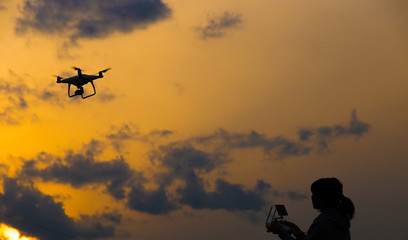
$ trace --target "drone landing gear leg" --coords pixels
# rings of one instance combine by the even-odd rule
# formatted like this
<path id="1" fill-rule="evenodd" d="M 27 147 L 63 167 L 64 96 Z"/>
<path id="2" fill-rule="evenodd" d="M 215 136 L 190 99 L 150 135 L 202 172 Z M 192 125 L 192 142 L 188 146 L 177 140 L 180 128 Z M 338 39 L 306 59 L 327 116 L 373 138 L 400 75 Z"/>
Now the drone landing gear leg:
<path id="1" fill-rule="evenodd" d="M 94 92 L 94 93 L 84 97 L 83 94 L 81 95 L 83 99 L 90 97 L 96 94 L 96 91 L 93 81 L 90 81 L 91 84 L 93 88 Z"/>
<path id="2" fill-rule="evenodd" d="M 68 95 L 69 97 L 73 97 L 77 95 L 76 94 L 70 95 L 70 90 L 71 84 L 68 84 Z"/>

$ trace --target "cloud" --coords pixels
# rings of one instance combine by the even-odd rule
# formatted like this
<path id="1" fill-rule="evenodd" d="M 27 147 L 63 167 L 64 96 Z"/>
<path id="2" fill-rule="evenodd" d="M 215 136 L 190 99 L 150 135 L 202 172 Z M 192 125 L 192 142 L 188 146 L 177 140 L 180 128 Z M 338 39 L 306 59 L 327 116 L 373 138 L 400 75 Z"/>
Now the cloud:
<path id="1" fill-rule="evenodd" d="M 99 100 L 104 103 L 107 102 L 109 102 L 115 99 L 116 97 L 117 99 L 117 95 L 116 95 L 113 93 L 112 92 L 109 88 L 105 88 L 107 89 L 103 89 L 98 95 L 100 96 L 98 96 L 98 100 Z"/>
<path id="2" fill-rule="evenodd" d="M 115 224 L 119 223 L 121 218 L 120 214 L 114 213 L 107 213 L 97 214 L 92 216 L 84 215 L 77 221 L 66 215 L 62 203 L 56 201 L 50 196 L 42 193 L 30 184 L 24 184 L 18 180 L 13 178 L 3 177 L 3 193 L 0 193 L 0 211 L 1 221 L 8 225 L 18 229 L 28 236 L 34 236 L 43 240 L 66 239 L 106 239 L 114 236 L 115 230 Z"/>
<path id="3" fill-rule="evenodd" d="M 239 184 L 233 184 L 224 179 L 218 177 L 212 182 L 206 179 L 210 174 L 223 169 L 223 164 L 229 161 L 226 155 L 219 153 L 206 152 L 187 144 L 179 143 L 172 143 L 158 147 L 149 154 L 151 162 L 160 170 L 153 172 L 153 178 L 148 179 L 144 177 L 145 173 L 133 171 L 123 158 L 114 159 L 107 161 L 100 161 L 95 158 L 102 156 L 101 152 L 106 146 L 101 141 L 91 140 L 88 144 L 84 144 L 83 150 L 77 153 L 71 150 L 66 151 L 66 155 L 62 157 L 53 156 L 44 152 L 38 154 L 36 158 L 25 161 L 19 173 L 19 178 L 23 180 L 38 178 L 46 182 L 55 182 L 69 185 L 78 188 L 92 184 L 106 187 L 107 192 L 117 200 L 123 200 L 129 209 L 154 215 L 165 214 L 180 209 L 184 206 L 189 206 L 194 209 L 224 209 L 232 211 L 259 211 L 265 202 L 264 198 L 270 189 L 270 185 L 262 180 L 258 181 L 257 185 L 251 189 Z M 209 185 L 213 185 L 213 190 L 207 189 Z M 152 185 L 156 188 L 146 188 Z"/>
<path id="4" fill-rule="evenodd" d="M 115 127 L 115 126 L 111 128 L 110 133 L 106 134 L 106 138 L 110 140 L 116 140 L 120 141 L 129 140 L 135 140 L 144 142 L 149 141 L 150 138 L 156 136 L 161 137 L 165 137 L 172 134 L 172 131 L 168 130 L 153 130 L 146 134 L 142 134 L 134 124 L 130 123 L 126 124 L 122 124 L 120 127 Z"/>
<path id="5" fill-rule="evenodd" d="M 196 143 L 201 144 L 207 144 L 210 142 L 217 142 L 220 146 L 233 149 L 238 149 L 255 148 L 259 147 L 264 149 L 265 152 L 270 153 L 276 153 L 277 157 L 282 158 L 290 156 L 296 156 L 305 155 L 311 152 L 311 148 L 310 147 L 303 144 L 303 143 L 294 141 L 281 136 L 276 136 L 271 138 L 259 133 L 255 131 L 252 131 L 248 133 L 232 133 L 227 131 L 222 128 L 213 134 L 206 136 L 197 137 L 193 139 Z"/>
<path id="6" fill-rule="evenodd" d="M 356 109 L 353 109 L 350 121 L 349 121 L 348 125 L 341 125 L 337 124 L 333 126 L 323 126 L 316 128 L 303 128 L 298 131 L 298 136 L 300 141 L 305 143 L 306 142 L 315 142 L 320 150 L 318 151 L 323 151 L 328 150 L 328 143 L 332 140 L 340 137 L 344 137 L 355 136 L 356 138 L 360 138 L 365 134 L 370 131 L 371 127 L 370 124 L 361 121 L 357 119 Z"/>
<path id="7" fill-rule="evenodd" d="M 56 92 L 45 89 L 40 90 L 31 88 L 24 84 L 19 76 L 13 75 L 12 78 L 15 82 L 10 82 L 0 79 L 0 101 L 2 104 L 2 109 L 0 109 L 0 123 L 5 123 L 11 125 L 18 125 L 24 117 L 20 114 L 29 110 L 33 101 L 38 101 L 42 102 L 53 101 L 57 98 Z"/>
<path id="8" fill-rule="evenodd" d="M 197 27 L 196 29 L 199 33 L 201 38 L 203 39 L 212 38 L 219 38 L 225 36 L 227 30 L 239 27 L 241 24 L 242 26 L 243 20 L 241 14 L 233 13 L 226 11 L 220 15 L 217 15 L 209 16 L 206 25 L 201 27 Z"/>
<path id="9" fill-rule="evenodd" d="M 195 148 L 189 144 L 185 145 L 175 144 L 170 144 L 168 145 L 160 146 L 158 151 L 152 151 L 150 154 L 150 159 L 159 161 L 163 167 L 167 168 L 172 170 L 172 178 L 187 178 L 191 171 L 195 171 L 208 173 L 212 171 L 223 164 L 227 160 L 225 155 L 220 153 L 212 153 L 203 151 Z M 168 181 L 171 179 L 167 179 L 164 181 Z"/>
<path id="10" fill-rule="evenodd" d="M 246 190 L 241 184 L 232 184 L 222 179 L 217 179 L 215 182 L 215 191 L 206 192 L 201 181 L 197 182 L 193 181 L 189 181 L 186 186 L 186 187 L 178 189 L 178 193 L 182 195 L 181 202 L 189 205 L 195 209 L 202 209 L 206 208 L 215 210 L 218 209 L 225 209 L 231 211 L 239 210 L 240 211 L 247 210 L 258 211 L 262 209 L 265 204 L 265 201 L 263 197 L 267 191 L 270 191 L 270 185 L 265 183 L 263 180 L 259 180 L 257 185 L 252 189 Z"/>
<path id="11" fill-rule="evenodd" d="M 184 183 L 177 187 L 173 199 L 179 205 L 187 205 L 194 209 L 213 209 L 211 210 L 223 209 L 231 211 L 259 211 L 264 207 L 266 199 L 272 192 L 274 196 L 285 197 L 298 200 L 302 200 L 302 194 L 291 191 L 283 192 L 273 189 L 270 184 L 261 179 L 259 179 L 255 186 L 251 188 L 239 184 L 231 183 L 224 179 L 218 177 L 212 182 L 206 177 L 217 171 L 224 171 L 223 164 L 234 160 L 229 158 L 227 154 L 219 152 L 211 152 L 198 149 L 189 143 L 171 143 L 167 145 L 161 146 L 150 154 L 151 161 L 160 162 L 160 166 L 165 168 L 165 171 L 157 176 L 157 182 L 163 189 L 175 182 L 180 181 Z"/>
<path id="12" fill-rule="evenodd" d="M 229 160 L 224 154 L 207 152 L 198 149 L 188 144 L 184 145 L 181 143 L 176 144 L 172 143 L 160 147 L 158 151 L 153 151 L 150 156 L 152 161 L 158 161 L 161 167 L 165 168 L 164 172 L 157 175 L 157 181 L 161 190 L 177 181 L 183 182 L 183 185 L 177 187 L 172 200 L 167 200 L 167 204 L 172 201 L 172 205 L 187 205 L 194 209 L 224 209 L 232 211 L 237 210 L 241 211 L 246 210 L 258 211 L 265 203 L 263 198 L 270 185 L 260 180 L 254 189 L 247 190 L 244 186 L 237 184 L 232 184 L 222 178 L 217 178 L 212 185 L 214 185 L 214 191 L 206 189 L 206 184 L 205 177 L 212 172 L 221 169 L 222 165 Z"/>
<path id="13" fill-rule="evenodd" d="M 128 200 L 127 205 L 130 209 L 138 211 L 156 215 L 169 213 L 171 211 L 176 210 L 181 208 L 176 202 L 169 199 L 166 191 L 162 186 L 154 190 L 147 190 L 141 185 L 137 185 L 133 186 L 128 196 Z"/>
<path id="14" fill-rule="evenodd" d="M 138 128 L 134 124 L 130 123 L 126 123 L 118 127 L 116 126 L 112 127 L 108 134 L 105 135 L 106 139 L 111 143 L 118 152 L 120 152 L 123 146 L 124 142 L 132 140 L 147 143 L 154 145 L 157 138 L 167 137 L 173 134 L 173 132 L 169 130 L 153 130 L 146 134 L 140 132 Z"/>
<path id="15" fill-rule="evenodd" d="M 128 185 L 135 175 L 134 171 L 130 169 L 130 167 L 123 158 L 115 159 L 108 161 L 96 161 L 92 154 L 76 154 L 69 152 L 63 159 L 56 157 L 53 162 L 53 163 L 44 168 L 37 167 L 37 163 L 41 160 L 36 159 L 25 161 L 21 171 L 21 176 L 32 178 L 40 178 L 44 181 L 51 181 L 61 183 L 69 184 L 74 187 L 78 188 L 90 184 L 98 184 L 106 186 L 107 191 L 114 197 L 117 199 L 123 199 L 125 196 L 125 191 L 124 187 Z"/>
<path id="16" fill-rule="evenodd" d="M 282 136 L 269 137 L 252 130 L 248 133 L 234 133 L 221 129 L 212 134 L 195 137 L 188 141 L 200 145 L 216 145 L 220 148 L 237 149 L 262 148 L 266 153 L 271 154 L 280 159 L 292 156 L 300 156 L 310 154 L 314 148 L 320 151 L 324 149 L 328 151 L 328 142 L 341 137 L 347 137 L 354 136 L 358 138 L 370 131 L 371 127 L 368 123 L 363 122 L 357 119 L 356 110 L 353 110 L 351 119 L 348 125 L 341 125 L 337 124 L 333 126 L 323 126 L 315 128 L 301 128 L 298 132 L 298 139 L 292 140 Z"/>
<path id="17" fill-rule="evenodd" d="M 94 38 L 104 38 L 116 32 L 125 33 L 129 33 L 136 29 L 143 29 L 151 24 L 169 17 L 172 10 L 161 0 L 120 0 L 116 1 L 104 0 L 82 0 L 60 1 L 32 0 L 25 0 L 22 9 L 21 16 L 17 19 L 16 28 L 16 33 L 23 34 L 29 30 L 33 30 L 52 35 L 55 34 L 61 34 L 68 35 L 73 43 L 78 39 L 83 38 L 93 39 Z"/>

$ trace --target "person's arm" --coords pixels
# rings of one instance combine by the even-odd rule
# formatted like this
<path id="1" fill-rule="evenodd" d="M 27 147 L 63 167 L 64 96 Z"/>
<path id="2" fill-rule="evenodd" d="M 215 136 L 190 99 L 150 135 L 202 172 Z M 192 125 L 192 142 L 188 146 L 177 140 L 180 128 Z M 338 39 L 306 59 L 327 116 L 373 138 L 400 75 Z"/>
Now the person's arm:
<path id="1" fill-rule="evenodd" d="M 291 229 L 293 234 L 296 238 L 297 239 L 304 239 L 306 235 L 297 225 L 291 222 L 286 221 L 284 224 L 287 226 L 289 226 Z"/>
<path id="2" fill-rule="evenodd" d="M 302 232 L 298 226 L 293 223 L 289 222 L 285 222 L 284 224 L 277 222 L 273 222 L 266 225 L 266 227 L 268 232 L 271 232 L 278 235 L 282 240 L 302 240 L 304 239 L 306 235 Z M 294 237 L 292 235 L 293 233 Z"/>

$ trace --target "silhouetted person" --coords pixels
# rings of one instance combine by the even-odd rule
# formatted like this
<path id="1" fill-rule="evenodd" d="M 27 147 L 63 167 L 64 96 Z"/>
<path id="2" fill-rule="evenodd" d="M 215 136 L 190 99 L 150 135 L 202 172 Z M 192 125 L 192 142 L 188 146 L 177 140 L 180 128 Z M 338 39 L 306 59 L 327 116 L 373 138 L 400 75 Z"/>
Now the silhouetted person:
<path id="1" fill-rule="evenodd" d="M 318 210 L 322 213 L 314 220 L 309 229 L 307 235 L 300 230 L 295 224 L 288 222 L 284 223 L 292 228 L 294 237 L 293 235 L 292 237 L 290 231 L 284 229 L 283 223 L 275 222 L 266 224 L 267 231 L 278 235 L 283 240 L 350 240 L 350 220 L 354 217 L 355 210 L 353 202 L 348 198 L 343 195 L 343 187 L 341 182 L 335 178 L 323 178 L 314 182 L 311 186 L 313 208 Z"/>

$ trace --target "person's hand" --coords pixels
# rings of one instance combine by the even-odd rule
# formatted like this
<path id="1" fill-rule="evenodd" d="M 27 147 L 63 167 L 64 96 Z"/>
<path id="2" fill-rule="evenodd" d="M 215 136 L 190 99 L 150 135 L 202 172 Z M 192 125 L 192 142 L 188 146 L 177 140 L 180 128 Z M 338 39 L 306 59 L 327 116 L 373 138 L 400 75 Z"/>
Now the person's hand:
<path id="1" fill-rule="evenodd" d="M 288 226 L 292 229 L 295 234 L 304 234 L 304 232 L 295 224 L 291 222 L 285 221 L 285 223 L 284 224 Z"/>
<path id="2" fill-rule="evenodd" d="M 280 234 L 284 229 L 283 225 L 281 223 L 277 222 L 272 222 L 265 225 L 266 229 L 267 227 L 267 232 L 272 232 L 274 234 Z"/>

